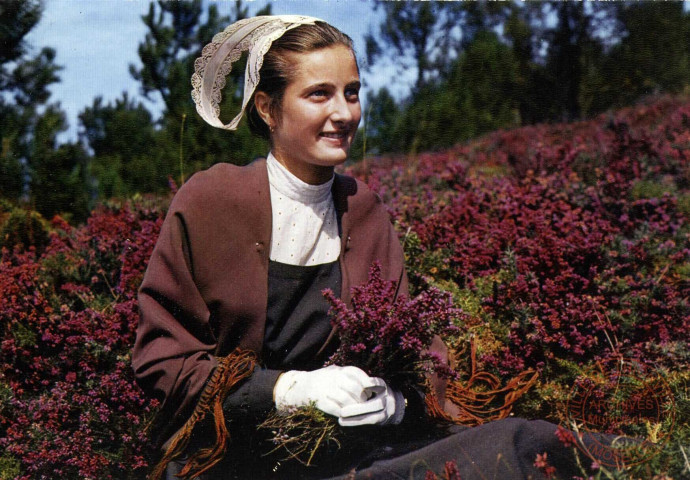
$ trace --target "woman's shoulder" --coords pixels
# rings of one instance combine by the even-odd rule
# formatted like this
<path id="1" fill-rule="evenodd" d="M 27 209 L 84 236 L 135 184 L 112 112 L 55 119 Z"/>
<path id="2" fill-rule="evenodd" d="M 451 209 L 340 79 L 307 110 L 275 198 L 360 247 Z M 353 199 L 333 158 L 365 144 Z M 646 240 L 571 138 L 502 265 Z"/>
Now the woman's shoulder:
<path id="1" fill-rule="evenodd" d="M 267 189 L 267 183 L 265 161 L 257 160 L 245 166 L 240 166 L 227 163 L 221 163 L 215 164 L 207 169 L 196 172 L 186 181 L 176 194 L 173 200 L 173 204 L 186 209 L 195 207 L 204 208 L 210 208 L 219 203 L 226 203 L 233 200 L 239 200 L 248 195 L 255 195 Z"/>
<path id="2" fill-rule="evenodd" d="M 382 201 L 379 195 L 361 180 L 344 174 L 336 174 L 334 182 L 334 195 L 336 202 L 340 201 L 344 201 L 349 204 L 360 205 L 382 205 Z"/>
<path id="3" fill-rule="evenodd" d="M 236 186 L 246 181 L 254 179 L 255 182 L 261 174 L 266 175 L 265 160 L 259 159 L 249 164 L 241 166 L 228 163 L 217 163 L 206 169 L 197 172 L 193 174 L 185 185 L 189 189 L 194 188 L 198 189 L 217 188 L 224 188 L 228 186 Z"/>
<path id="4" fill-rule="evenodd" d="M 346 175 L 336 175 L 334 183 L 333 198 L 337 210 L 343 214 L 343 218 L 347 217 L 347 223 L 350 225 L 375 225 L 379 226 L 384 223 L 387 224 L 390 222 L 390 213 L 378 193 L 373 190 L 363 181 Z"/>

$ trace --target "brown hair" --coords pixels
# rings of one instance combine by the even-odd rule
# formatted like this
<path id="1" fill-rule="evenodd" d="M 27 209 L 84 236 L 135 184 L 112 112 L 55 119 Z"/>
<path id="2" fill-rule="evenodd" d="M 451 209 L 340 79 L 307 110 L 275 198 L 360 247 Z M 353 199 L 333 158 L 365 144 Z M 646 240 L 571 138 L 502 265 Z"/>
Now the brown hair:
<path id="1" fill-rule="evenodd" d="M 290 59 L 288 53 L 306 53 L 325 48 L 338 45 L 345 46 L 354 52 L 353 43 L 351 38 L 334 27 L 324 22 L 319 21 L 314 24 L 302 25 L 289 30 L 273 43 L 268 52 L 264 55 L 263 64 L 259 72 L 260 80 L 255 90 L 265 92 L 271 99 L 270 109 L 273 114 L 279 114 L 284 93 L 295 74 L 294 64 Z M 249 127 L 253 133 L 266 139 L 270 139 L 270 131 L 268 126 L 257 112 L 253 97 L 249 103 L 248 114 Z"/>

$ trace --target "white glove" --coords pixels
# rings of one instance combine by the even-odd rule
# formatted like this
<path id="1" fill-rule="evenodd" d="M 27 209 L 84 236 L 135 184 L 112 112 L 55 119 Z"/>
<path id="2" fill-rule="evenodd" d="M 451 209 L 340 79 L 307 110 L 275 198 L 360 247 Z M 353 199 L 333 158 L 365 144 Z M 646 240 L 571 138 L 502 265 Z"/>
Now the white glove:
<path id="1" fill-rule="evenodd" d="M 350 366 L 343 367 L 333 365 L 313 371 L 288 371 L 282 374 L 276 382 L 274 389 L 274 398 L 277 409 L 282 410 L 295 406 L 305 406 L 314 401 L 317 408 L 326 413 L 338 417 L 340 416 L 342 407 L 359 404 L 368 400 L 367 389 L 378 386 L 378 382 L 359 368 Z"/>
<path id="2" fill-rule="evenodd" d="M 381 378 L 373 378 L 378 385 L 364 389 L 370 399 L 365 402 L 357 404 L 345 406 L 341 409 L 339 420 L 339 424 L 346 427 L 377 424 L 380 425 L 396 425 L 400 423 L 404 417 L 405 407 L 405 400 L 401 392 L 391 389 Z"/>

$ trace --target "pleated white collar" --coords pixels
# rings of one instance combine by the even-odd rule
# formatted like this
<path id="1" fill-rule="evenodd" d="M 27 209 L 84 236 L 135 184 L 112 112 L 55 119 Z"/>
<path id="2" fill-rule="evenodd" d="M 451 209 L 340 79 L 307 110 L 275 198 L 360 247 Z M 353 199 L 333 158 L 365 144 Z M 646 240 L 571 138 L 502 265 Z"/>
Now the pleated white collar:
<path id="1" fill-rule="evenodd" d="M 312 185 L 305 182 L 300 179 L 293 174 L 274 157 L 270 152 L 267 157 L 267 166 L 270 185 L 283 195 L 293 200 L 309 205 L 318 204 L 330 199 L 332 186 L 334 179 L 334 175 L 330 180 L 325 183 L 317 185 Z"/>
<path id="2" fill-rule="evenodd" d="M 316 265 L 335 261 L 339 256 L 341 244 L 337 224 L 337 219 L 331 191 L 333 178 L 321 185 L 311 185 L 299 179 L 278 162 L 270 153 L 267 157 L 267 168 L 270 187 L 272 218 L 272 233 L 269 259 L 274 261 L 294 265 Z"/>

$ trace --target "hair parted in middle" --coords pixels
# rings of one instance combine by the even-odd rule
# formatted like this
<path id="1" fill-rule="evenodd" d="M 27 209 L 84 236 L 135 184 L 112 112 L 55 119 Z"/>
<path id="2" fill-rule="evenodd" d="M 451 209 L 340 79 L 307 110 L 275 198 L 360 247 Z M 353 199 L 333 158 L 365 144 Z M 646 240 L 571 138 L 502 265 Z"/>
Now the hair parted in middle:
<path id="1" fill-rule="evenodd" d="M 288 53 L 308 53 L 321 49 L 339 45 L 343 45 L 351 50 L 356 59 L 352 39 L 341 31 L 325 22 L 319 21 L 312 25 L 302 25 L 288 31 L 273 43 L 268 52 L 264 55 L 263 64 L 260 70 L 260 79 L 255 91 L 262 91 L 270 97 L 270 111 L 276 116 L 280 111 L 284 92 L 295 75 L 295 66 Z M 271 130 L 258 113 L 253 98 L 249 104 L 247 116 L 251 132 L 266 139 L 270 139 Z"/>

